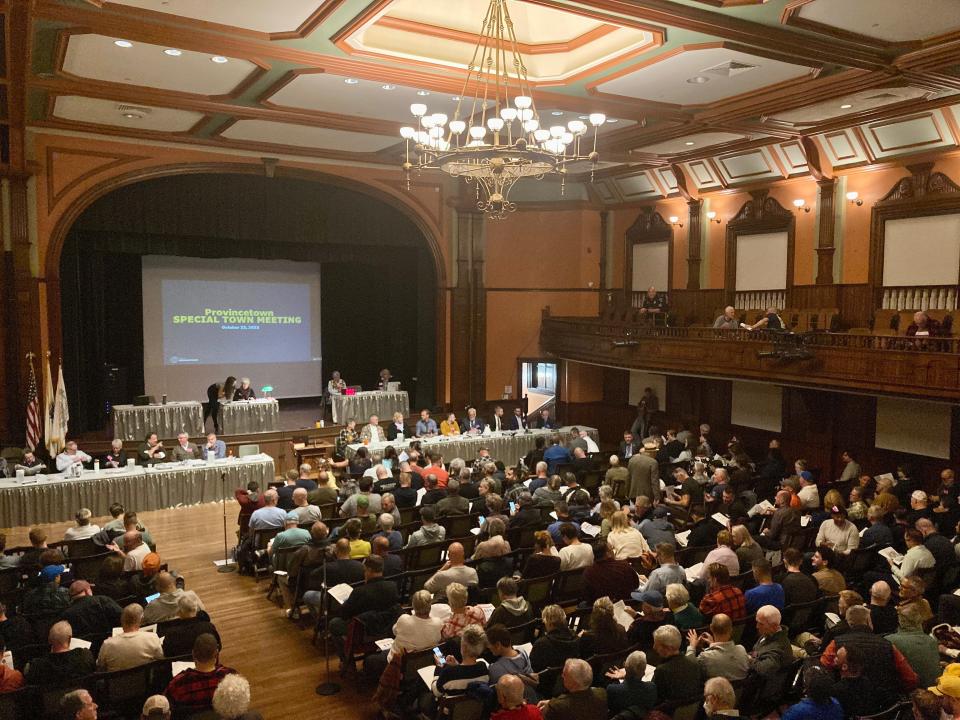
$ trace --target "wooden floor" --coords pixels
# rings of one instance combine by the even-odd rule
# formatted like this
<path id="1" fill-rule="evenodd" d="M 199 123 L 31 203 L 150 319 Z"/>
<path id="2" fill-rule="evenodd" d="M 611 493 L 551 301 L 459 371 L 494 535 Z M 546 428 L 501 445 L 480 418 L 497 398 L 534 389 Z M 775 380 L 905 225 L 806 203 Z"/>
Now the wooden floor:
<path id="1" fill-rule="evenodd" d="M 339 680 L 336 654 L 331 657 L 332 679 L 341 683 L 343 689 L 337 695 L 326 697 L 316 695 L 313 688 L 324 679 L 323 652 L 311 646 L 312 628 L 302 628 L 284 617 L 282 609 L 265 598 L 269 579 L 262 579 L 258 587 L 252 577 L 218 573 L 212 561 L 223 557 L 223 525 L 221 504 L 211 504 L 140 513 L 140 519 L 155 539 L 163 562 L 184 576 L 188 588 L 197 591 L 223 639 L 222 663 L 235 669 L 248 679 L 252 688 L 252 708 L 260 711 L 266 720 L 328 716 L 332 718 L 374 718 L 377 712 L 370 700 L 374 688 L 368 685 L 358 687 L 354 679 Z M 27 535 L 29 528 L 16 528 L 8 532 L 8 547 L 28 544 Z M 232 501 L 227 503 L 228 540 L 233 544 L 238 506 Z M 50 539 L 60 539 L 71 522 L 42 525 Z M 102 525 L 109 517 L 93 520 Z"/>

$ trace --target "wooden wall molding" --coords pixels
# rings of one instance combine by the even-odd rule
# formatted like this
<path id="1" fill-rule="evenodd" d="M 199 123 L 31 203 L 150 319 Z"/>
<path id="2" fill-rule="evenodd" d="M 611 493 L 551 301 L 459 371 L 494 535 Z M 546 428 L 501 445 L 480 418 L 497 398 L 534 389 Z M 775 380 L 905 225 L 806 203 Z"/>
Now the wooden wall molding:
<path id="1" fill-rule="evenodd" d="M 46 148 L 47 196 L 47 211 L 50 212 L 62 198 L 71 192 L 75 187 L 96 175 L 126 164 L 147 159 L 146 156 L 88 150 L 67 147 L 49 146 Z M 68 176 L 60 160 L 70 156 L 77 158 L 89 158 L 95 160 L 87 168 Z M 96 164 L 96 160 L 103 161 Z"/>

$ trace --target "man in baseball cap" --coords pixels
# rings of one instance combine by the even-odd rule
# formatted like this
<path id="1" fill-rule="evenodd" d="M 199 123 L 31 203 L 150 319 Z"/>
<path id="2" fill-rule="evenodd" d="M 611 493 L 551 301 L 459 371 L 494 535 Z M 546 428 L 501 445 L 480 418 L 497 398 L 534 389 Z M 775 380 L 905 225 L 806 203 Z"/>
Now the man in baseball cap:
<path id="1" fill-rule="evenodd" d="M 928 688 L 932 693 L 943 698 L 944 710 L 948 710 L 955 717 L 960 716 L 960 663 L 953 663 L 946 667 L 944 673 L 938 680 L 937 685 Z"/>
<path id="2" fill-rule="evenodd" d="M 93 585 L 87 581 L 82 579 L 73 581 L 69 588 L 70 598 L 70 607 L 63 612 L 63 619 L 68 621 L 73 629 L 74 635 L 78 637 L 83 637 L 96 634 L 110 634 L 113 628 L 119 626 L 120 621 L 121 609 L 115 600 L 107 596 L 93 594 Z"/>

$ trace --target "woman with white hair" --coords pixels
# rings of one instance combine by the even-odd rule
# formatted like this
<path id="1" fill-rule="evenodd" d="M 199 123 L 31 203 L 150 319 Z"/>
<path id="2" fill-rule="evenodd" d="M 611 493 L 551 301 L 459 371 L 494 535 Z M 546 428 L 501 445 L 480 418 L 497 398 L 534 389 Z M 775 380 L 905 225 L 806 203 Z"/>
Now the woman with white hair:
<path id="1" fill-rule="evenodd" d="M 447 655 L 443 664 L 433 683 L 432 692 L 437 697 L 464 694 L 471 682 L 487 683 L 488 679 L 488 663 L 480 657 L 486 649 L 486 637 L 481 626 L 476 624 L 469 624 L 462 630 L 460 646 L 462 659 L 458 662 L 454 656 Z"/>
<path id="2" fill-rule="evenodd" d="M 686 630 L 700 628 L 707 625 L 707 621 L 697 608 L 690 603 L 689 592 L 683 584 L 677 583 L 670 583 L 665 590 L 665 598 L 668 606 L 673 615 L 674 623 L 681 632 Z"/>
<path id="3" fill-rule="evenodd" d="M 395 518 L 390 512 L 380 513 L 378 520 L 379 530 L 371 536 L 371 541 L 380 536 L 385 537 L 389 543 L 389 547 L 390 551 L 402 549 L 403 541 L 400 531 L 394 529 L 395 525 Z"/>
<path id="4" fill-rule="evenodd" d="M 244 377 L 240 379 L 240 386 L 235 391 L 232 398 L 234 401 L 241 400 L 248 400 L 255 399 L 256 396 L 251 384 L 250 378 Z"/>
<path id="5" fill-rule="evenodd" d="M 441 636 L 444 640 L 460 636 L 466 627 L 472 624 L 482 627 L 486 619 L 483 610 L 476 606 L 467 606 L 468 591 L 465 586 L 454 581 L 446 587 L 446 597 L 451 610 L 451 614 L 444 623 L 441 632 Z"/>
<path id="6" fill-rule="evenodd" d="M 263 720 L 259 712 L 249 710 L 250 700 L 250 685 L 246 678 L 236 673 L 231 673 L 223 678 L 217 687 L 212 699 L 213 710 L 221 720 Z"/>

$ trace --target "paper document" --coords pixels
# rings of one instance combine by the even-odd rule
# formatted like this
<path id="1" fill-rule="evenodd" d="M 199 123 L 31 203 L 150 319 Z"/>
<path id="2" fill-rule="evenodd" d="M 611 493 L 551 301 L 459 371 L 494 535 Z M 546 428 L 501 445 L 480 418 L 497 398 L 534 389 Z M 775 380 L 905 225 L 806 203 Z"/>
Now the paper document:
<path id="1" fill-rule="evenodd" d="M 587 522 L 582 522 L 580 526 L 580 530 L 587 535 L 591 537 L 596 537 L 600 534 L 601 528 L 598 526 L 593 525 Z"/>
<path id="2" fill-rule="evenodd" d="M 416 506 L 420 506 L 423 498 L 426 492 L 425 488 L 421 487 L 417 492 L 417 497 Z"/>
<path id="3" fill-rule="evenodd" d="M 687 530 L 682 532 L 675 534 L 675 538 L 678 544 L 682 547 L 687 547 L 691 530 Z"/>
<path id="4" fill-rule="evenodd" d="M 470 529 L 471 533 L 477 536 L 479 536 L 480 533 L 482 528 L 476 527 Z"/>
<path id="5" fill-rule="evenodd" d="M 859 532 L 859 536 L 862 538 L 867 530 L 868 530 L 870 526 L 866 526 Z"/>
<path id="6" fill-rule="evenodd" d="M 394 643 L 394 638 L 383 638 L 385 639 L 376 640 L 375 644 L 380 650 L 385 651 L 390 650 Z"/>
<path id="7" fill-rule="evenodd" d="M 195 663 L 191 661 L 175 661 L 171 663 L 171 667 L 172 675 L 175 676 L 188 669 L 195 669 Z"/>
<path id="8" fill-rule="evenodd" d="M 885 481 L 889 481 L 894 485 L 896 485 L 896 480 L 895 476 L 891 473 L 884 473 L 874 477 L 875 482 Z"/>
<path id="9" fill-rule="evenodd" d="M 431 689 L 434 681 L 436 666 L 431 664 L 421 668 L 417 671 L 429 691 Z"/>
<path id="10" fill-rule="evenodd" d="M 157 624 L 153 624 L 151 625 L 143 626 L 139 629 L 144 632 L 150 632 L 157 633 Z M 122 627 L 114 627 L 112 630 L 112 637 L 120 636 L 124 631 Z"/>
<path id="11" fill-rule="evenodd" d="M 558 517 L 555 511 L 551 511 L 549 514 L 551 518 L 555 519 L 553 520 L 558 520 Z"/>
<path id="12" fill-rule="evenodd" d="M 489 603 L 482 603 L 476 606 L 483 611 L 485 618 L 485 623 L 488 622 L 495 609 L 493 605 Z"/>
<path id="13" fill-rule="evenodd" d="M 345 583 L 341 583 L 328 589 L 328 594 L 332 597 L 341 605 L 343 605 L 352 593 L 353 589 L 351 586 Z"/>
<path id="14" fill-rule="evenodd" d="M 725 527 L 729 524 L 730 518 L 726 515 L 722 513 L 719 512 L 712 514 L 711 519 L 717 522 Z"/>
<path id="15" fill-rule="evenodd" d="M 530 485 L 533 479 L 534 478 L 529 478 L 524 481 L 523 480 L 523 485 L 528 488 L 529 488 Z"/>
<path id="16" fill-rule="evenodd" d="M 0 665 L 3 665 L 11 669 L 14 669 L 12 651 L 6 650 L 0 660 Z"/>
<path id="17" fill-rule="evenodd" d="M 68 648 L 72 650 L 75 649 L 91 649 L 92 642 L 73 637 Z"/>
<path id="18" fill-rule="evenodd" d="M 698 579 L 703 568 L 703 561 L 685 569 L 685 573 L 687 578 L 691 582 Z"/>
<path id="19" fill-rule="evenodd" d="M 614 618 L 625 630 L 629 629 L 633 622 L 633 617 L 628 614 L 625 609 L 625 602 L 621 600 L 614 604 Z"/>
<path id="20" fill-rule="evenodd" d="M 532 650 L 532 643 L 528 642 L 520 645 L 515 645 L 514 648 L 515 650 L 525 652 L 528 656 Z"/>
<path id="21" fill-rule="evenodd" d="M 643 677 L 643 681 L 651 682 L 654 674 L 656 670 L 656 666 L 650 665 L 648 664 L 645 670 Z"/>
<path id="22" fill-rule="evenodd" d="M 877 553 L 894 564 L 899 565 L 903 562 L 903 556 L 891 547 L 885 547 Z"/>
<path id="23" fill-rule="evenodd" d="M 806 527 L 811 523 L 812 516 L 808 515 L 802 515 L 800 521 L 801 527 Z"/>
<path id="24" fill-rule="evenodd" d="M 763 500 L 763 501 L 753 506 L 748 512 L 748 517 L 753 517 L 759 514 L 764 514 L 769 511 L 775 510 L 775 506 L 767 500 Z"/>
<path id="25" fill-rule="evenodd" d="M 830 612 L 826 612 L 824 615 L 828 623 L 827 628 L 832 627 L 840 622 L 840 618 L 837 614 Z"/>

